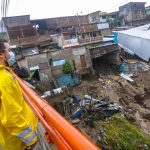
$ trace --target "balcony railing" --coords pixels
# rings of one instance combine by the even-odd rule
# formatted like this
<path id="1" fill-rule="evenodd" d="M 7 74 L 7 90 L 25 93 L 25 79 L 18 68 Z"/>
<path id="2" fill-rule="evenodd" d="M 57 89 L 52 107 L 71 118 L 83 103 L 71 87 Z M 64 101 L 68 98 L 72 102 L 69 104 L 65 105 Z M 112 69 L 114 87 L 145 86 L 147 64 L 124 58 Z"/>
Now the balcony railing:
<path id="1" fill-rule="evenodd" d="M 102 36 L 96 36 L 98 37 L 93 37 L 84 39 L 80 39 L 79 42 L 81 44 L 86 44 L 91 43 L 98 42 L 103 40 Z"/>
<path id="2" fill-rule="evenodd" d="M 102 36 L 98 36 L 96 37 L 92 37 L 84 39 L 79 39 L 75 38 L 77 39 L 73 39 L 65 40 L 64 43 L 64 48 L 73 47 L 74 46 L 86 44 L 97 42 L 99 42 L 103 40 Z"/>
<path id="3" fill-rule="evenodd" d="M 67 40 L 64 41 L 64 48 L 70 48 L 68 47 L 78 46 L 79 44 L 78 39 L 76 37 L 75 39 L 71 39 Z"/>

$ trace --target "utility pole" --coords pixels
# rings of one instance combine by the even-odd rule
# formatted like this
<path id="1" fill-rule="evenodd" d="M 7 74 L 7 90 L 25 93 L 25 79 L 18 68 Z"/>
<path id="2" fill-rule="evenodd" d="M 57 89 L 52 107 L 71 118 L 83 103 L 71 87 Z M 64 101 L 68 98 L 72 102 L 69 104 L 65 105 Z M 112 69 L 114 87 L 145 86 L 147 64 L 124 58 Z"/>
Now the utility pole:
<path id="1" fill-rule="evenodd" d="M 79 16 L 80 17 L 77 12 L 78 23 L 79 25 L 79 32 L 81 32 L 81 23 Z M 85 28 L 83 24 L 83 32 L 85 32 Z M 81 11 L 81 13 L 82 13 L 82 12 Z M 83 33 L 81 33 L 81 34 L 82 34 Z"/>

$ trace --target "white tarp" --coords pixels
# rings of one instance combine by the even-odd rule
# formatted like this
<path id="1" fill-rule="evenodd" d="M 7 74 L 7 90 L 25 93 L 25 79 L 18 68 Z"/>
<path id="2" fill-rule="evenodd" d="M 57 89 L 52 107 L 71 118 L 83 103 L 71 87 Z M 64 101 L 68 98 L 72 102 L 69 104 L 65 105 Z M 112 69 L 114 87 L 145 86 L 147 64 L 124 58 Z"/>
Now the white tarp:
<path id="1" fill-rule="evenodd" d="M 149 24 L 142 26 L 123 31 L 118 31 L 118 44 L 128 52 L 133 53 L 134 53 L 141 58 L 146 61 L 149 61 L 150 55 L 150 31 L 149 27 L 150 29 L 150 24 Z"/>

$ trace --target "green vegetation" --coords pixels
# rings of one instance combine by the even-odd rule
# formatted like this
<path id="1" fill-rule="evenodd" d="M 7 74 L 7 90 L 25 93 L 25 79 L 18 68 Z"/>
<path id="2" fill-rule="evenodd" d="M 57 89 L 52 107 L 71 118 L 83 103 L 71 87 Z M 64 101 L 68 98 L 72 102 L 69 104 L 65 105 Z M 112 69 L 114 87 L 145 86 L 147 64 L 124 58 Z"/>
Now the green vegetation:
<path id="1" fill-rule="evenodd" d="M 66 62 L 63 66 L 63 70 L 65 74 L 70 74 L 74 71 L 73 70 L 70 63 L 68 62 Z"/>
<path id="2" fill-rule="evenodd" d="M 150 10 L 147 10 L 146 13 L 148 15 L 150 15 Z"/>
<path id="3" fill-rule="evenodd" d="M 43 92 L 47 91 L 46 87 L 43 86 L 38 83 L 35 85 L 34 85 L 37 90 L 42 93 L 45 93 Z"/>
<path id="4" fill-rule="evenodd" d="M 121 26 L 121 19 L 122 18 L 118 17 L 113 20 L 109 17 L 107 19 L 108 24 L 109 22 L 110 28 L 112 28 L 116 27 Z"/>
<path id="5" fill-rule="evenodd" d="M 106 144 L 106 149 L 117 150 L 146 150 L 150 149 L 150 137 L 146 137 L 141 130 L 134 125 L 128 122 L 123 116 L 119 115 L 115 115 L 115 116 L 110 119 L 111 120 L 105 121 L 100 121 L 96 122 L 97 125 L 97 123 L 105 129 L 106 129 L 106 135 L 102 138 L 102 142 Z M 99 146 L 101 147 L 101 143 Z"/>

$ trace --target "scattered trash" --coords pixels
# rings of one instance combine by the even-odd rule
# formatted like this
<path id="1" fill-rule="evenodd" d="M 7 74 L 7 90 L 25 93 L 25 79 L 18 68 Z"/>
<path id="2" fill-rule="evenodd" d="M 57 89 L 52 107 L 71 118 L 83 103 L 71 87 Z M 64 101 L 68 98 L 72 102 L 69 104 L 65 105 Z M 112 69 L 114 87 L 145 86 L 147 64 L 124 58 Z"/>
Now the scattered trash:
<path id="1" fill-rule="evenodd" d="M 56 88 L 58 89 L 54 89 L 52 90 L 55 95 L 60 94 L 63 92 L 62 89 L 63 88 Z"/>
<path id="2" fill-rule="evenodd" d="M 104 137 L 106 134 L 106 130 L 104 129 L 100 129 L 100 137 Z"/>
<path id="3" fill-rule="evenodd" d="M 77 104 L 79 104 L 81 100 L 80 96 L 75 96 L 75 100 Z"/>
<path id="4" fill-rule="evenodd" d="M 94 105 L 94 109 L 98 109 L 108 107 L 109 103 L 105 101 L 101 101 L 103 100 L 99 101 Z"/>
<path id="5" fill-rule="evenodd" d="M 45 98 L 47 98 L 45 97 L 51 96 L 52 92 L 51 94 L 51 91 L 47 91 L 43 93 L 45 94 L 40 97 Z"/>
<path id="6" fill-rule="evenodd" d="M 122 73 L 121 72 L 120 76 L 127 80 L 131 82 L 135 81 L 129 77 L 134 76 L 130 74 L 131 75 L 129 75 Z"/>
<path id="7" fill-rule="evenodd" d="M 95 99 L 88 95 L 85 95 L 84 98 L 89 99 L 91 99 L 94 103 L 94 101 L 98 101 L 99 100 Z"/>
<path id="8" fill-rule="evenodd" d="M 91 99 L 82 99 L 79 104 L 81 107 L 87 105 L 91 104 Z"/>
<path id="9" fill-rule="evenodd" d="M 81 116 L 84 111 L 85 113 L 85 110 L 80 108 L 79 108 L 73 113 L 71 118 L 74 119 L 76 118 L 81 119 Z"/>
<path id="10" fill-rule="evenodd" d="M 80 119 L 75 119 L 70 121 L 74 124 L 78 124 L 80 121 Z"/>
<path id="11" fill-rule="evenodd" d="M 110 105 L 109 103 L 107 110 L 116 111 L 121 111 L 122 109 L 122 108 L 119 104 L 115 103 L 111 103 Z"/>
<path id="12" fill-rule="evenodd" d="M 73 110 L 74 103 L 72 102 L 75 101 L 71 98 L 64 100 L 63 103 L 64 111 L 66 115 L 68 115 L 72 114 Z"/>
<path id="13" fill-rule="evenodd" d="M 111 102 L 110 102 L 108 97 L 103 98 L 99 99 L 92 98 L 91 96 L 87 95 L 86 94 L 82 100 L 80 97 L 81 96 L 73 96 L 73 98 L 69 98 L 63 101 L 63 106 L 65 114 L 70 118 L 72 123 L 75 124 L 79 123 L 81 119 L 92 128 L 93 125 L 94 127 L 93 122 L 94 118 L 99 119 L 105 119 L 109 117 L 110 117 L 116 113 L 121 112 L 122 108 L 119 104 Z"/>
<path id="14" fill-rule="evenodd" d="M 99 78 L 98 80 L 102 83 L 105 83 L 103 79 Z"/>
<path id="15" fill-rule="evenodd" d="M 56 88 L 58 89 L 54 89 L 51 91 L 47 91 L 43 93 L 45 94 L 40 97 L 45 98 L 47 98 L 45 97 L 57 95 L 63 93 L 63 92 L 62 88 Z"/>
<path id="16" fill-rule="evenodd" d="M 144 72 L 149 70 L 149 66 L 145 63 L 143 62 L 128 62 L 130 63 L 126 63 L 124 70 L 124 73 L 127 74 L 137 74 L 139 72 Z"/>
<path id="17" fill-rule="evenodd" d="M 118 81 L 120 78 L 120 76 L 113 76 L 115 75 L 111 76 L 111 79 L 115 81 Z"/>

